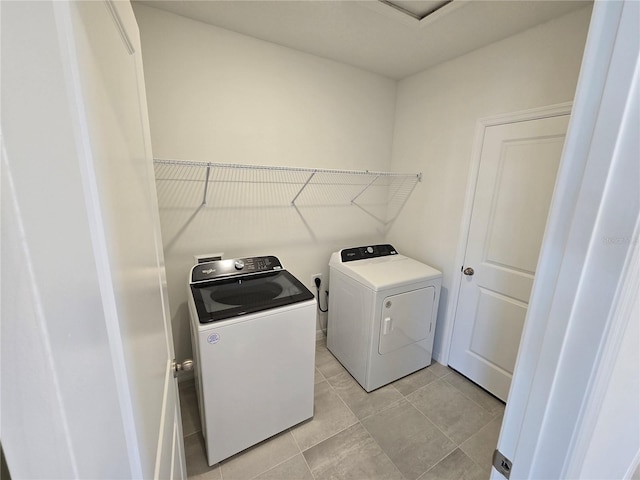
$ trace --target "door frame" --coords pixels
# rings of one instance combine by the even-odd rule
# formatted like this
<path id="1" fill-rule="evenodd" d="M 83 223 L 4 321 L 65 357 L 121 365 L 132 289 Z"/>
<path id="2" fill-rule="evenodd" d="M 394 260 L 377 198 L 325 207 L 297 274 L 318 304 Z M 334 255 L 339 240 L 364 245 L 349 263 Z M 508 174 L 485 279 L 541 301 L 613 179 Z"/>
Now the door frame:
<path id="1" fill-rule="evenodd" d="M 602 406 L 605 392 L 617 393 L 609 384 L 615 365 L 614 358 L 625 327 L 631 320 L 625 291 L 636 282 L 633 271 L 629 270 L 640 227 L 640 206 L 628 200 L 637 193 L 637 159 L 638 97 L 640 93 L 640 49 L 637 26 L 640 3 L 626 0 L 622 2 L 595 2 L 576 93 L 574 113 L 570 123 L 554 197 L 552 203 L 531 302 L 536 307 L 529 310 L 497 449 L 514 463 L 510 478 L 575 478 L 583 465 L 594 427 L 593 414 L 606 419 Z M 590 458 L 591 464 L 604 465 L 614 478 L 629 478 L 640 462 L 640 445 L 615 445 L 610 449 L 602 449 Z M 630 406 L 620 398 L 616 413 L 630 419 L 627 431 L 633 428 L 633 416 L 637 414 L 637 404 Z M 621 434 L 610 427 L 606 433 L 612 436 Z M 493 469 L 491 479 L 504 478 Z M 637 289 L 629 299 L 639 298 Z"/>
<path id="2" fill-rule="evenodd" d="M 541 107 L 481 118 L 476 121 L 476 133 L 472 150 L 471 163 L 466 184 L 465 200 L 454 264 L 463 266 L 466 255 L 467 245 L 476 190 L 486 129 L 493 126 L 522 122 L 566 115 L 571 115 L 573 102 L 565 102 Z M 441 362 L 447 364 L 450 356 L 454 325 L 460 293 L 463 274 L 456 266 L 454 277 L 451 282 L 451 300 L 447 306 L 442 344 L 443 348 L 438 359 Z"/>

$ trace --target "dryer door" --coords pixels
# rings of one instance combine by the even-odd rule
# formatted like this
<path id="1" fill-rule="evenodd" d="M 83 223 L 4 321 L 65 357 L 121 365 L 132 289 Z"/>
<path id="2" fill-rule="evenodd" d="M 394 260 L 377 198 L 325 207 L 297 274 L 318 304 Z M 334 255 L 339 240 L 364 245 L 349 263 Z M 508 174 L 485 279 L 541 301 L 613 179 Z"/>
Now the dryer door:
<path id="1" fill-rule="evenodd" d="M 381 310 L 381 319 L 378 352 L 382 355 L 389 353 L 416 342 L 423 340 L 428 337 L 432 329 L 433 309 L 435 298 L 435 290 L 434 286 L 430 286 L 416 290 L 386 297 L 382 303 Z"/>

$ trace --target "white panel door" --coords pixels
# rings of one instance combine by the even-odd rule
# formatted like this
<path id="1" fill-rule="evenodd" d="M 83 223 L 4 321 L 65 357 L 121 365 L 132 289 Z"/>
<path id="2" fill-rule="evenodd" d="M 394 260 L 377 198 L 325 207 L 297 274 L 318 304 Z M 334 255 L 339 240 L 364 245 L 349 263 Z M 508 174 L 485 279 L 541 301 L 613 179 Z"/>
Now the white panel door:
<path id="1" fill-rule="evenodd" d="M 464 263 L 449 360 L 449 365 L 506 402 L 515 363 L 538 257 L 565 137 L 569 115 L 559 116 L 487 127 L 485 131 Z"/>
<path id="2" fill-rule="evenodd" d="M 69 4 L 78 65 L 78 83 L 86 120 L 86 138 L 96 182 L 86 188 L 94 189 L 102 217 L 105 240 L 126 369 L 122 374 L 127 377 L 143 476 L 147 478 L 172 478 L 177 463 L 181 477 L 184 470 L 184 460 L 181 454 L 182 432 L 179 413 L 177 382 L 173 375 L 174 356 L 155 186 L 139 32 L 130 2 L 108 2 L 73 2 Z"/>
<path id="3" fill-rule="evenodd" d="M 172 374 L 173 352 L 148 123 L 139 35 L 129 2 L 40 2 L 0 2 L 2 33 L 1 51 L 2 211 L 2 349 L 2 396 L 0 422 L 3 449 L 13 478 L 84 478 L 105 479 L 186 477 L 176 382 Z"/>

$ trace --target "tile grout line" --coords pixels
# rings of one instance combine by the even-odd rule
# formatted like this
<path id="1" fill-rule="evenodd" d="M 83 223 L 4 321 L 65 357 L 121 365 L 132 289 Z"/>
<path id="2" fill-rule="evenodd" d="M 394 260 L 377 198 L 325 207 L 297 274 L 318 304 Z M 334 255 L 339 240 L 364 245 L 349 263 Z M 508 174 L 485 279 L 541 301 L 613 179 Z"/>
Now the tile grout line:
<path id="1" fill-rule="evenodd" d="M 471 398 L 455 385 L 448 381 L 444 378 L 452 374 L 454 372 L 450 372 L 450 373 L 442 377 L 444 381 L 458 392 L 465 398 L 471 402 L 492 417 L 487 423 L 486 423 L 480 427 L 479 431 L 484 428 L 496 418 L 501 414 L 492 414 L 492 412 Z M 463 376 L 465 381 L 468 381 L 473 387 L 480 388 L 472 382 Z M 463 441 L 460 445 L 464 443 Z"/>
<path id="2" fill-rule="evenodd" d="M 374 412 L 367 416 L 362 418 L 358 418 L 358 422 L 363 427 L 365 431 L 391 463 L 406 480 L 406 478 L 399 468 L 388 455 L 374 437 L 370 433 L 364 424 L 363 421 L 376 415 L 378 415 L 398 405 L 405 400 L 410 405 L 432 425 L 438 431 L 442 433 L 444 437 L 452 443 L 453 448 L 448 452 L 431 467 L 424 472 L 421 473 L 420 477 L 455 451 L 459 446 L 456 442 L 451 439 L 439 428 L 418 408 L 401 392 L 394 386 L 393 383 L 387 384 L 403 397 L 395 401 L 378 411 Z M 448 373 L 440 377 L 436 377 L 436 379 L 420 388 L 424 388 L 433 383 L 450 374 Z M 334 390 L 335 392 L 342 401 L 342 398 L 338 392 Z M 343 399 L 343 403 L 355 414 L 350 408 Z M 331 383 L 327 381 L 332 388 Z"/>
<path id="3" fill-rule="evenodd" d="M 454 449 L 449 452 L 445 455 L 433 465 L 420 475 L 416 480 L 420 480 L 421 479 L 429 472 L 435 468 L 442 462 L 452 454 L 455 450 L 459 448 L 460 447 L 455 447 Z"/>
<path id="4" fill-rule="evenodd" d="M 461 446 L 452 439 L 428 418 L 425 414 L 391 383 L 390 386 L 402 396 L 402 398 L 385 407 L 381 410 L 361 419 L 359 419 L 355 413 L 346 403 L 328 380 L 343 373 L 341 372 L 330 377 L 325 377 L 325 379 L 331 388 L 342 402 L 356 417 L 361 425 L 374 442 L 388 459 L 400 473 L 404 478 L 404 476 L 397 466 L 388 456 L 377 441 L 371 435 L 362 422 L 364 420 L 382 412 L 398 404 L 404 399 L 415 409 L 448 440 L 454 445 L 453 449 L 446 454 L 431 467 L 419 476 L 421 477 Z M 435 373 L 436 379 L 411 393 L 413 393 L 429 386 L 439 380 L 443 380 L 454 388 L 459 391 L 455 386 L 446 382 L 445 378 L 453 373 L 451 371 L 439 377 Z M 350 426 L 320 442 L 317 445 L 330 438 L 332 438 L 353 425 Z M 350 373 L 340 364 L 346 373 Z M 484 407 L 477 405 L 481 408 L 486 411 Z M 468 397 L 460 392 L 460 393 L 466 398 Z M 469 399 L 475 404 L 474 400 Z M 469 457 L 472 461 L 474 460 Z"/>
<path id="5" fill-rule="evenodd" d="M 441 429 L 432 421 L 429 418 L 422 410 L 407 397 L 405 397 L 408 403 L 412 406 L 430 423 L 441 433 L 457 447 L 459 447 L 459 444 L 451 438 Z M 439 379 L 426 385 L 415 391 L 412 394 L 426 388 L 441 379 L 440 377 Z"/>
<path id="6" fill-rule="evenodd" d="M 315 476 L 309 464 L 308 463 L 303 451 L 300 446 L 295 436 L 294 434 L 293 436 L 292 428 L 289 428 L 289 431 L 294 440 L 295 443 L 299 450 L 299 453 L 302 457 L 313 479 L 315 480 Z M 314 388 L 315 390 L 315 386 L 314 384 Z"/>
<path id="7" fill-rule="evenodd" d="M 447 439 L 451 442 L 453 448 L 418 477 L 418 480 L 458 449 L 474 463 L 479 468 L 483 470 L 483 466 L 461 449 L 461 445 L 477 435 L 499 416 L 501 412 L 494 414 L 489 410 L 469 396 L 465 392 L 449 381 L 454 377 L 451 370 L 440 376 L 434 374 L 436 379 L 406 395 L 401 392 L 393 383 L 389 384 L 401 397 L 380 409 L 360 419 L 355 412 L 347 403 L 329 380 L 344 373 L 349 374 L 342 364 L 339 364 L 342 370 L 334 375 L 327 377 L 319 368 L 315 367 L 323 379 L 314 385 L 314 389 L 325 380 L 331 391 L 339 398 L 341 403 L 355 417 L 356 421 L 328 437 L 310 446 L 303 451 L 291 428 L 286 431 L 292 436 L 298 452 L 275 465 L 250 478 L 253 479 L 280 466 L 297 455 L 301 454 L 311 476 L 315 480 L 316 476 L 313 473 L 305 456 L 304 452 L 342 433 L 359 423 L 367 435 L 402 476 L 406 478 L 377 441 L 366 428 L 363 422 L 370 418 L 397 406 L 404 400 L 416 410 Z M 412 394 L 432 385 L 439 380 L 442 380 L 469 401 L 490 415 L 491 419 L 476 432 L 461 443 L 455 442 L 408 398 Z M 182 437 L 185 439 L 201 433 L 201 429 Z M 223 475 L 220 461 L 217 468 L 222 479 Z"/>
<path id="8" fill-rule="evenodd" d="M 478 406 L 491 415 L 493 415 L 492 412 L 466 394 L 466 393 L 452 383 L 446 380 L 445 377 L 452 375 L 455 372 L 451 372 L 446 375 L 442 377 L 448 384 L 454 388 L 459 392 L 466 398 Z M 491 395 L 473 382 L 462 375 L 458 373 L 458 375 L 462 376 L 464 380 L 470 383 L 473 387 L 477 388 L 482 392 L 486 394 L 500 402 L 502 402 Z M 500 413 L 499 413 L 495 415 L 494 414 L 493 418 L 497 417 Z"/>
<path id="9" fill-rule="evenodd" d="M 480 468 L 483 470 L 484 466 L 480 464 L 472 457 L 463 450 L 460 445 L 460 450 L 469 458 Z M 465 443 L 475 436 L 479 434 L 482 430 L 488 427 L 489 425 L 493 420 L 479 430 L 473 435 L 463 442 L 464 443 Z M 491 470 L 492 466 L 491 462 L 489 465 L 489 469 Z"/>
<path id="10" fill-rule="evenodd" d="M 364 431 L 380 450 L 382 453 L 396 469 L 404 479 L 406 478 L 399 468 L 391 459 L 387 454 L 382 447 L 370 433 L 362 422 L 366 418 L 381 412 L 375 412 L 368 416 L 362 419 L 358 418 L 357 414 L 354 412 L 335 389 L 332 384 L 328 380 L 328 378 L 332 378 L 342 374 L 343 372 L 337 374 L 330 377 L 325 377 L 325 381 L 347 409 L 355 416 L 356 420 L 354 424 L 350 425 L 336 433 L 308 448 L 310 449 L 325 441 L 330 439 L 336 436 L 357 424 L 361 426 Z M 349 376 L 350 374 L 341 363 L 340 365 Z M 404 395 L 392 386 L 397 391 L 404 399 Z M 400 399 L 393 403 L 394 405 L 403 400 Z M 309 469 L 315 480 L 315 477 L 309 467 Z M 380 411 L 386 410 L 389 406 Z"/>
<path id="11" fill-rule="evenodd" d="M 405 395 L 400 392 L 403 398 L 400 399 L 387 406 L 381 410 L 370 415 L 360 420 L 360 422 L 367 432 L 391 462 L 398 470 L 405 479 L 406 478 L 399 468 L 387 454 L 382 447 L 370 433 L 366 427 L 362 422 L 367 419 L 372 417 L 375 415 L 380 414 L 398 405 L 403 401 L 405 401 L 412 407 L 440 432 L 453 444 L 453 448 L 449 451 L 433 465 L 419 475 L 418 479 L 455 451 L 459 446 L 445 434 L 421 411 L 411 402 L 407 399 Z"/>
<path id="12" fill-rule="evenodd" d="M 265 470 L 258 473 L 248 480 L 252 480 L 258 477 L 263 474 L 268 472 L 276 468 L 290 460 L 298 455 L 302 454 L 303 453 L 299 451 L 299 452 L 285 459 L 273 466 Z M 222 474 L 222 468 L 221 470 L 221 476 Z M 241 453 L 243 452 L 238 452 Z"/>
<path id="13" fill-rule="evenodd" d="M 314 444 L 313 444 L 301 452 L 303 454 L 310 449 L 315 447 L 321 443 L 332 438 L 341 433 L 347 430 L 352 427 L 358 423 L 361 423 L 356 419 L 357 421 L 354 423 L 349 425 L 333 434 L 326 438 L 321 440 Z"/>

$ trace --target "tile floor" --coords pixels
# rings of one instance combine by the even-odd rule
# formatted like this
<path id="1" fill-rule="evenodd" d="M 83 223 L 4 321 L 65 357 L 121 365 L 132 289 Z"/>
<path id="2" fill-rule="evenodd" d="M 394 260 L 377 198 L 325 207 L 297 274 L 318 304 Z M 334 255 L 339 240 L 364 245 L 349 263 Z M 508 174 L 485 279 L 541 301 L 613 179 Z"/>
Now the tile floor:
<path id="1" fill-rule="evenodd" d="M 327 349 L 324 341 L 319 339 L 316 348 L 315 409 L 313 418 L 211 467 L 206 462 L 195 392 L 193 383 L 182 384 L 180 390 L 188 477 L 192 479 L 255 480 L 393 479 L 406 480 L 464 479 L 479 480 L 489 478 L 492 453 L 496 445 L 504 409 L 504 404 L 449 368 L 437 363 L 384 387 L 367 394 Z"/>

